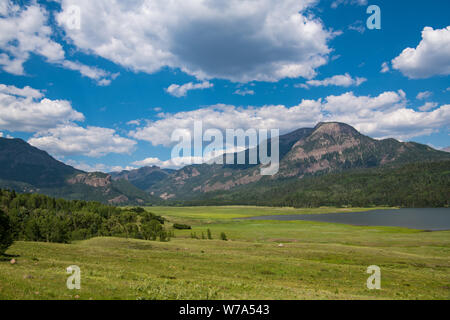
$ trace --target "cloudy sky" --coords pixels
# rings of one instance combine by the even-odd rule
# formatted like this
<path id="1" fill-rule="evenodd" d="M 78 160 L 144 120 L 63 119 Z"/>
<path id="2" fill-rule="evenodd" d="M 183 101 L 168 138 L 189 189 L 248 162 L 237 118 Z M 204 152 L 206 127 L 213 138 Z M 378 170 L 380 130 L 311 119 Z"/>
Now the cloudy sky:
<path id="1" fill-rule="evenodd" d="M 376 1 L 381 9 L 381 30 L 370 30 L 366 27 L 368 0 L 95 0 L 23 1 L 0 0 L 0 136 L 21 138 L 61 160 L 82 169 L 108 171 L 151 165 L 170 166 L 171 134 L 177 128 L 193 129 L 193 121 L 202 120 L 205 128 L 279 128 L 282 134 L 303 127 L 312 127 L 322 121 L 342 121 L 354 126 L 363 133 L 376 138 L 393 137 L 403 141 L 416 141 L 440 148 L 449 146 L 450 104 L 450 22 L 448 18 L 450 2 L 441 0 L 417 1 Z"/>

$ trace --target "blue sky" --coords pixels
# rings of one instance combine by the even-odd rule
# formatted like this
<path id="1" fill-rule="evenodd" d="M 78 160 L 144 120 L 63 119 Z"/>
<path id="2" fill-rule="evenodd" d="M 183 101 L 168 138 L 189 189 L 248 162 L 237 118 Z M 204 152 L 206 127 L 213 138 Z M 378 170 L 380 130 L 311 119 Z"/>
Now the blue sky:
<path id="1" fill-rule="evenodd" d="M 180 128 L 192 129 L 193 120 L 202 120 L 207 128 L 279 128 L 282 133 L 306 126 L 311 127 L 320 121 L 342 121 L 375 138 L 393 137 L 405 141 L 412 140 L 441 148 L 449 146 L 450 100 L 450 29 L 448 17 L 450 2 L 438 0 L 423 1 L 309 0 L 183 1 L 183 5 L 170 5 L 161 0 L 97 1 L 16 1 L 0 0 L 0 135 L 22 138 L 65 162 L 86 170 L 108 171 L 153 164 L 170 167 L 171 131 Z M 368 5 L 378 5 L 381 10 L 381 30 L 369 30 L 366 26 Z M 80 11 L 79 29 L 72 22 L 74 4 Z"/>

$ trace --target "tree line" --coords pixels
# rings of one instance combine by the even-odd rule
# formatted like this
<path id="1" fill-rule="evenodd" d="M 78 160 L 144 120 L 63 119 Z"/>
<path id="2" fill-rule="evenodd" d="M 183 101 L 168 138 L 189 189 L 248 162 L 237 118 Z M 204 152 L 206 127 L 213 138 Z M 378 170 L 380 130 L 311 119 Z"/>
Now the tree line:
<path id="1" fill-rule="evenodd" d="M 19 194 L 14 191 L 0 190 L 0 254 L 4 253 L 7 247 L 15 240 L 45 242 L 68 243 L 75 240 L 83 240 L 95 237 L 109 236 L 151 240 L 168 241 L 173 236 L 173 232 L 164 227 L 164 219 L 139 207 L 135 208 L 120 208 L 106 205 L 96 202 L 57 199 L 38 194 Z"/>
<path id="2" fill-rule="evenodd" d="M 208 194 L 203 194 L 197 199 L 174 203 L 176 205 L 193 206 L 224 205 L 251 205 L 283 207 L 297 207 L 301 208 L 327 206 L 350 207 L 390 206 L 423 208 L 424 207 L 450 207 L 450 161 L 442 161 L 440 162 L 427 162 L 410 164 L 399 167 L 385 167 L 369 169 L 356 169 L 337 173 L 276 181 L 266 181 L 248 186 L 244 186 L 232 191 L 212 192 Z"/>

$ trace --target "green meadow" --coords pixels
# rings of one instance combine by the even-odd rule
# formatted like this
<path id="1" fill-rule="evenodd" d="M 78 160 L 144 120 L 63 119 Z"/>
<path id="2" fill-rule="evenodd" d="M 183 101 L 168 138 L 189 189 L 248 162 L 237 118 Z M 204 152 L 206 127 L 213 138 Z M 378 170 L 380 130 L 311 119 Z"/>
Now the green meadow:
<path id="1" fill-rule="evenodd" d="M 121 238 L 98 238 L 66 244 L 17 242 L 7 250 L 8 256 L 0 260 L 0 299 L 132 299 L 378 299 L 450 299 L 450 231 L 430 232 L 388 227 L 363 227 L 303 221 L 255 221 L 238 219 L 254 216 L 306 213 L 324 213 L 344 211 L 364 212 L 364 208 L 341 209 L 331 208 L 304 209 L 247 207 L 150 207 L 146 209 L 166 218 L 168 229 L 174 223 L 190 224 L 193 230 L 175 230 L 175 237 L 169 242 L 144 241 Z M 81 269 L 81 290 L 70 291 L 66 287 L 66 267 L 77 264 Z M 382 273 L 382 290 L 367 290 L 367 266 L 378 265 Z M 202 234 L 206 237 L 208 228 L 212 233 L 213 240 L 202 239 Z M 223 231 L 230 241 L 219 240 Z M 12 258 L 16 259 L 16 264 L 9 263 Z M 194 232 L 198 239 L 192 238 Z"/>

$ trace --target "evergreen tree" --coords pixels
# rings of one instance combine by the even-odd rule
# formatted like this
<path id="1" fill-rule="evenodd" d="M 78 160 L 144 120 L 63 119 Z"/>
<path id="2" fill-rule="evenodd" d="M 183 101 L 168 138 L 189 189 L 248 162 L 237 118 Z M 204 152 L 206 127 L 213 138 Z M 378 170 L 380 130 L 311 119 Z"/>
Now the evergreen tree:
<path id="1" fill-rule="evenodd" d="M 0 255 L 4 254 L 8 247 L 13 243 L 12 228 L 9 218 L 1 209 L 0 211 Z"/>
<path id="2" fill-rule="evenodd" d="M 211 231 L 210 229 L 207 229 L 207 238 L 210 240 L 212 240 L 212 236 Z"/>

